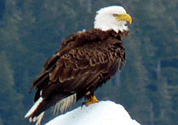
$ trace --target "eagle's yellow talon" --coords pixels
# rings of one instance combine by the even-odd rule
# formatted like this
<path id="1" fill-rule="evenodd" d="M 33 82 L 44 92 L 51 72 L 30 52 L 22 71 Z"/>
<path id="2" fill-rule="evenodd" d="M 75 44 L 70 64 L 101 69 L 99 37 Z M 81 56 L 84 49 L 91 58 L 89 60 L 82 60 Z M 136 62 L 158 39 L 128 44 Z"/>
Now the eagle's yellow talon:
<path id="1" fill-rule="evenodd" d="M 100 101 L 96 98 L 95 94 L 94 96 L 92 96 L 86 104 L 86 106 L 88 106 L 94 103 L 98 103 Z"/>

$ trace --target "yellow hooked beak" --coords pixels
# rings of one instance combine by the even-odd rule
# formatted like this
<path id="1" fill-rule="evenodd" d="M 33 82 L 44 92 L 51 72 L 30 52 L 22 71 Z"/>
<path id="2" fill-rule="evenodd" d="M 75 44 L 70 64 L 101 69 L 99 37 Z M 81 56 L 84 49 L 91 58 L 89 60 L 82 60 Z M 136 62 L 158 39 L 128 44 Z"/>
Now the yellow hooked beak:
<path id="1" fill-rule="evenodd" d="M 120 21 L 128 21 L 131 25 L 132 23 L 132 18 L 129 14 L 125 13 L 126 14 L 118 15 L 117 14 L 117 19 Z"/>

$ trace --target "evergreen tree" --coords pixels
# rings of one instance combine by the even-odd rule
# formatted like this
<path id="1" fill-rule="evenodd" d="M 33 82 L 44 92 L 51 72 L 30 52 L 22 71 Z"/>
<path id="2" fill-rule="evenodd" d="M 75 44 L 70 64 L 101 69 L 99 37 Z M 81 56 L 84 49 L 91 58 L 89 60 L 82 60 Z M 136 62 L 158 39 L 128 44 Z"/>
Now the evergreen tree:
<path id="1" fill-rule="evenodd" d="M 1 80 L 0 89 L 0 98 L 1 102 L 0 109 L 0 122 L 5 125 L 9 125 L 13 123 L 13 124 L 17 124 L 21 125 L 24 120 L 22 116 L 23 116 L 24 112 L 24 106 L 22 100 L 23 102 L 23 95 L 17 92 L 14 88 L 14 75 L 9 62 L 5 53 L 6 52 L 1 52 L 0 54 L 0 58 L 2 59 L 0 63 L 0 82 Z"/>

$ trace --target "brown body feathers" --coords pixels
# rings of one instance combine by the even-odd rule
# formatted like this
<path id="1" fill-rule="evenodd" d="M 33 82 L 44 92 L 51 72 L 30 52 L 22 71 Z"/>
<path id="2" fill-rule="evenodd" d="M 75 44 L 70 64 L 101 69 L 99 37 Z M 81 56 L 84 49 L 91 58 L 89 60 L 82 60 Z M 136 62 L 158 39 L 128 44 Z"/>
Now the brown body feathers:
<path id="1" fill-rule="evenodd" d="M 98 29 L 93 29 L 91 30 L 74 34 L 69 37 L 63 42 L 60 50 L 56 52 L 57 53 L 48 59 L 41 74 L 36 81 L 35 80 L 30 91 L 31 92 L 33 88 L 36 88 L 36 93 L 34 99 L 35 103 L 41 96 L 44 100 L 38 107 L 34 113 L 30 116 L 33 117 L 38 116 L 40 113 L 59 102 L 59 101 L 68 97 L 76 93 L 76 101 L 83 97 L 87 95 L 92 96 L 95 90 L 113 76 L 119 68 L 122 68 L 125 58 L 125 48 L 124 48 L 121 40 L 121 36 L 125 35 L 129 32 L 117 33 L 113 30 L 106 31 L 102 31 Z"/>

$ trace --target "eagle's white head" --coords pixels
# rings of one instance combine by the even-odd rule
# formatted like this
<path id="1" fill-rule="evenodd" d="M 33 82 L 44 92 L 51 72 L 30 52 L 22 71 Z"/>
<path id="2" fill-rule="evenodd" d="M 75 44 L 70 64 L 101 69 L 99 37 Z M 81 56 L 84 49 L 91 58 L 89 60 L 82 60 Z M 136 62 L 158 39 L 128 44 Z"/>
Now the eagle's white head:
<path id="1" fill-rule="evenodd" d="M 97 12 L 96 16 L 95 17 L 94 28 L 100 29 L 104 31 L 110 30 L 112 29 L 117 32 L 122 31 L 120 32 L 124 31 L 128 31 L 129 30 L 127 26 L 126 27 L 127 22 L 132 23 L 132 17 L 128 14 L 127 14 L 125 9 L 123 7 L 119 6 L 111 6 L 103 8 L 98 11 Z"/>

